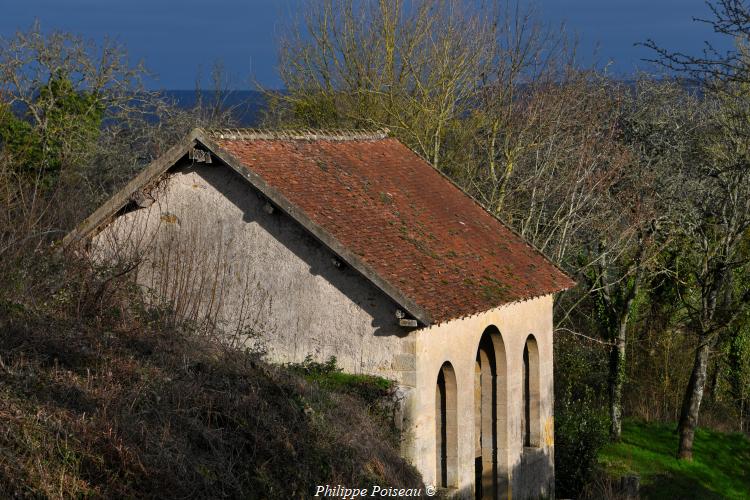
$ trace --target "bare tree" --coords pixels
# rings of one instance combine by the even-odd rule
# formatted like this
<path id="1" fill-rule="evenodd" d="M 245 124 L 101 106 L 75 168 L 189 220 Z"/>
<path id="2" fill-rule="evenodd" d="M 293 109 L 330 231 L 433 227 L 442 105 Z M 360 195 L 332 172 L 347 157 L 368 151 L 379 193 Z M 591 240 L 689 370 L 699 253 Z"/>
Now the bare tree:
<path id="1" fill-rule="evenodd" d="M 57 224 L 75 203 L 61 203 L 62 185 L 75 186 L 79 189 L 78 205 L 84 204 L 87 183 L 84 172 L 98 154 L 97 147 L 103 124 L 116 117 L 121 120 L 144 112 L 141 103 L 153 95 L 144 91 L 141 82 L 144 69 L 140 66 L 130 66 L 123 48 L 106 40 L 100 47 L 68 33 L 56 32 L 45 35 L 36 23 L 31 29 L 0 40 L 0 148 L 2 155 L 3 192 L 0 201 L 10 222 L 4 223 L 0 237 L 0 256 L 23 241 L 41 243 L 54 232 L 63 229 Z"/>
<path id="2" fill-rule="evenodd" d="M 750 133 L 747 127 L 750 109 L 744 97 L 730 98 L 725 95 L 717 102 L 712 99 L 705 104 L 710 107 L 711 114 L 706 120 L 699 148 L 700 158 L 683 171 L 677 194 L 679 200 L 690 200 L 681 206 L 678 230 L 683 243 L 682 272 L 676 275 L 683 287 L 681 297 L 689 330 L 695 334 L 698 343 L 693 368 L 683 402 L 679 425 L 680 439 L 678 458 L 691 459 L 694 435 L 706 382 L 709 357 L 719 337 L 750 302 L 750 290 L 737 290 L 734 285 L 735 275 L 750 272 L 750 258 L 746 246 L 747 233 L 750 223 Z"/>
<path id="3" fill-rule="evenodd" d="M 508 88 L 506 81 L 518 85 L 520 73 L 541 62 L 540 36 L 530 16 L 515 4 L 489 3 L 480 7 L 449 0 L 434 0 L 414 3 L 395 0 L 368 2 L 327 0 L 311 3 L 290 37 L 281 41 L 280 69 L 287 93 L 273 95 L 290 112 L 281 120 L 305 126 L 385 127 L 437 167 L 451 168 L 443 164 L 461 150 L 445 142 L 472 137 L 469 116 L 480 107 L 479 94 L 489 86 Z M 506 92 L 505 101 L 512 100 L 512 93 Z"/>
<path id="4" fill-rule="evenodd" d="M 732 40 L 735 46 L 735 50 L 722 50 L 706 40 L 702 55 L 687 54 L 679 51 L 672 51 L 663 47 L 651 38 L 642 44 L 653 51 L 657 56 L 653 59 L 646 59 L 675 73 L 686 76 L 695 82 L 717 91 L 721 91 L 724 83 L 731 82 L 737 83 L 750 82 L 750 68 L 747 63 L 748 37 L 750 33 L 750 8 L 745 0 L 712 0 L 706 2 L 713 15 L 713 19 L 693 18 L 693 20 L 709 26 L 713 29 L 714 33 L 728 37 Z"/>
<path id="5" fill-rule="evenodd" d="M 183 109 L 157 92 L 145 89 L 142 80 L 147 70 L 141 65 L 130 65 L 124 47 L 105 40 L 100 46 L 73 34 L 62 32 L 44 33 L 37 23 L 28 30 L 0 40 L 0 258 L 7 262 L 41 249 L 61 236 L 122 184 L 196 126 L 225 126 L 231 124 L 231 112 L 216 98 L 209 106 L 200 101 L 191 109 Z M 212 74 L 217 96 L 224 95 L 222 71 L 218 66 Z"/>
<path id="6" fill-rule="evenodd" d="M 737 49 L 722 53 L 709 44 L 701 57 L 667 50 L 650 40 L 644 44 L 657 53 L 656 63 L 698 81 L 704 91 L 701 137 L 697 140 L 695 158 L 681 170 L 674 202 L 680 204 L 678 228 L 684 243 L 683 272 L 678 277 L 684 287 L 682 298 L 689 329 L 695 334 L 698 343 L 692 371 L 683 401 L 679 425 L 680 441 L 677 456 L 681 459 L 691 459 L 693 442 L 706 382 L 709 356 L 718 338 L 750 300 L 750 291 L 738 294 L 733 285 L 734 274 L 748 272 L 748 256 L 744 250 L 745 233 L 750 225 L 750 164 L 747 122 L 750 117 L 747 89 L 750 79 L 747 48 L 750 41 L 750 8 L 743 0 L 720 0 L 708 3 L 715 17 L 710 20 L 697 19 L 710 24 L 715 32 L 732 37 Z"/>
<path id="7" fill-rule="evenodd" d="M 473 177 L 481 176 L 493 194 L 485 201 L 488 207 L 497 213 L 502 212 L 510 181 L 516 167 L 522 158 L 539 149 L 550 124 L 555 120 L 548 115 L 550 102 L 542 99 L 546 92 L 568 87 L 571 79 L 581 75 L 573 69 L 575 53 L 563 32 L 555 33 L 535 20 L 533 11 L 522 11 L 516 6 L 506 4 L 497 17 L 496 48 L 490 72 L 482 75 L 482 81 L 476 96 L 469 127 L 463 128 L 471 137 L 469 142 L 475 152 Z"/>
<path id="8" fill-rule="evenodd" d="M 597 305 L 595 309 L 603 337 L 611 341 L 609 377 L 610 415 L 610 434 L 615 441 L 621 437 L 623 409 L 623 392 L 626 379 L 626 348 L 636 300 L 646 286 L 664 271 L 661 267 L 659 258 L 673 240 L 669 227 L 669 220 L 661 199 L 663 190 L 660 184 L 671 181 L 669 169 L 685 142 L 684 134 L 675 133 L 675 129 L 685 128 L 685 121 L 677 121 L 678 109 L 690 103 L 690 98 L 680 86 L 671 81 L 657 82 L 643 74 L 633 89 L 621 88 L 620 96 L 619 141 L 629 149 L 627 166 L 608 191 L 608 215 L 597 229 L 601 240 L 591 242 L 594 246 L 591 264 L 583 268 L 590 284 L 589 290 Z"/>
<path id="9" fill-rule="evenodd" d="M 597 221 L 601 220 L 609 187 L 622 172 L 628 160 L 627 150 L 616 142 L 618 113 L 612 89 L 606 80 L 594 74 L 568 69 L 558 80 L 529 85 L 513 104 L 512 120 L 495 132 L 497 143 L 509 144 L 511 165 L 507 164 L 509 156 L 501 152 L 495 164 L 503 166 L 504 173 L 493 172 L 492 163 L 485 160 L 488 149 L 483 141 L 477 148 L 478 153 L 467 169 L 467 178 L 463 181 L 483 204 L 514 227 L 558 264 L 565 265 L 570 252 L 583 239 L 589 238 Z"/>

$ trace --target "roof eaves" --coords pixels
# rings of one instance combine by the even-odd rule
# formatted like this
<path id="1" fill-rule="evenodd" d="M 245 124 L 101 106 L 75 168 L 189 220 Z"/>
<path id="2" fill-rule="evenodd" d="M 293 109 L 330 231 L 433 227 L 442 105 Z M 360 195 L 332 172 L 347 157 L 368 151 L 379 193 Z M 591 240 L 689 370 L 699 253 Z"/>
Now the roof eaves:
<path id="1" fill-rule="evenodd" d="M 159 177 L 171 167 L 196 144 L 196 139 L 204 134 L 202 129 L 194 129 L 186 138 L 171 148 L 164 154 L 152 162 L 123 188 L 114 195 L 64 237 L 61 243 L 61 249 L 64 249 L 86 237 L 106 222 L 128 203 L 136 192 Z"/>
<path id="2" fill-rule="evenodd" d="M 454 316 L 448 317 L 435 321 L 432 325 L 438 325 L 473 317 L 485 314 L 489 312 L 508 307 L 510 307 L 550 296 L 553 296 L 560 291 L 549 291 L 551 292 L 537 293 L 519 298 L 504 302 L 498 304 L 489 308 L 481 309 L 471 312 Z"/>

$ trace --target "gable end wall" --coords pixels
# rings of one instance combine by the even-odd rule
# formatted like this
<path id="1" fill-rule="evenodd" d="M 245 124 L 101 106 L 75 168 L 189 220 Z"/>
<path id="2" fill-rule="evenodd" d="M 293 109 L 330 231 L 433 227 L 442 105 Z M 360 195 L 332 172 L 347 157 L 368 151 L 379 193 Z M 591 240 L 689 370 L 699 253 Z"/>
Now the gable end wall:
<path id="1" fill-rule="evenodd" d="M 199 317 L 212 316 L 230 333 L 259 330 L 271 361 L 300 362 L 308 355 L 321 362 L 335 355 L 339 366 L 348 372 L 380 375 L 411 386 L 415 384 L 414 334 L 396 324 L 396 304 L 357 272 L 334 259 L 334 254 L 312 237 L 295 221 L 277 209 L 269 215 L 267 201 L 247 181 L 221 164 L 204 165 L 181 161 L 151 194 L 155 200 L 152 205 L 121 215 L 94 238 L 94 249 L 109 257 L 139 249 L 147 258 L 139 267 L 139 282 L 159 296 L 169 297 L 171 303 L 188 314 L 197 312 Z"/>

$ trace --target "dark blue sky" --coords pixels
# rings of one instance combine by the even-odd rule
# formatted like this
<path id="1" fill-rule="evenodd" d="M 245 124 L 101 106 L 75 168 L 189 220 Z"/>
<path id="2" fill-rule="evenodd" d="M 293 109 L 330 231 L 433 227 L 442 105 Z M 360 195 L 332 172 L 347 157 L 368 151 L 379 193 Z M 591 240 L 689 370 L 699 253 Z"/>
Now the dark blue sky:
<path id="1" fill-rule="evenodd" d="M 193 89 L 200 67 L 206 78 L 215 60 L 221 60 L 229 71 L 234 89 L 251 88 L 251 76 L 266 86 L 280 86 L 276 71 L 276 40 L 283 28 L 284 20 L 291 17 L 300 0 L 5 0 L 0 19 L 0 35 L 7 37 L 39 20 L 44 30 L 58 29 L 75 32 L 98 41 L 107 35 L 126 45 L 133 60 L 143 60 L 158 79 L 149 83 L 153 87 L 175 89 Z M 717 41 L 709 27 L 693 22 L 692 16 L 706 17 L 710 14 L 703 0 L 539 0 L 535 2 L 540 19 L 555 26 L 565 21 L 568 30 L 577 33 L 580 41 L 579 55 L 585 61 L 603 64 L 612 59 L 615 63 L 609 68 L 617 74 L 626 74 L 637 68 L 647 69 L 647 64 L 639 60 L 651 54 L 646 48 L 632 46 L 636 42 L 650 38 L 667 47 L 697 54 L 702 49 L 704 40 Z"/>

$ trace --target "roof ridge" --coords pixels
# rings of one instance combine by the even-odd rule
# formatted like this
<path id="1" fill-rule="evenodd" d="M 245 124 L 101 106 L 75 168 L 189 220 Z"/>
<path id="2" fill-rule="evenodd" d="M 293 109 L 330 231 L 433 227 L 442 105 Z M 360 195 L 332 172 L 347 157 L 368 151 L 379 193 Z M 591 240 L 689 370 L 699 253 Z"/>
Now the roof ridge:
<path id="1" fill-rule="evenodd" d="M 245 128 L 218 128 L 216 129 L 206 129 L 205 133 L 213 139 L 226 140 L 304 140 L 308 141 L 323 140 L 338 141 L 361 140 L 379 140 L 387 138 L 390 131 L 386 128 L 376 129 L 271 129 Z"/>

